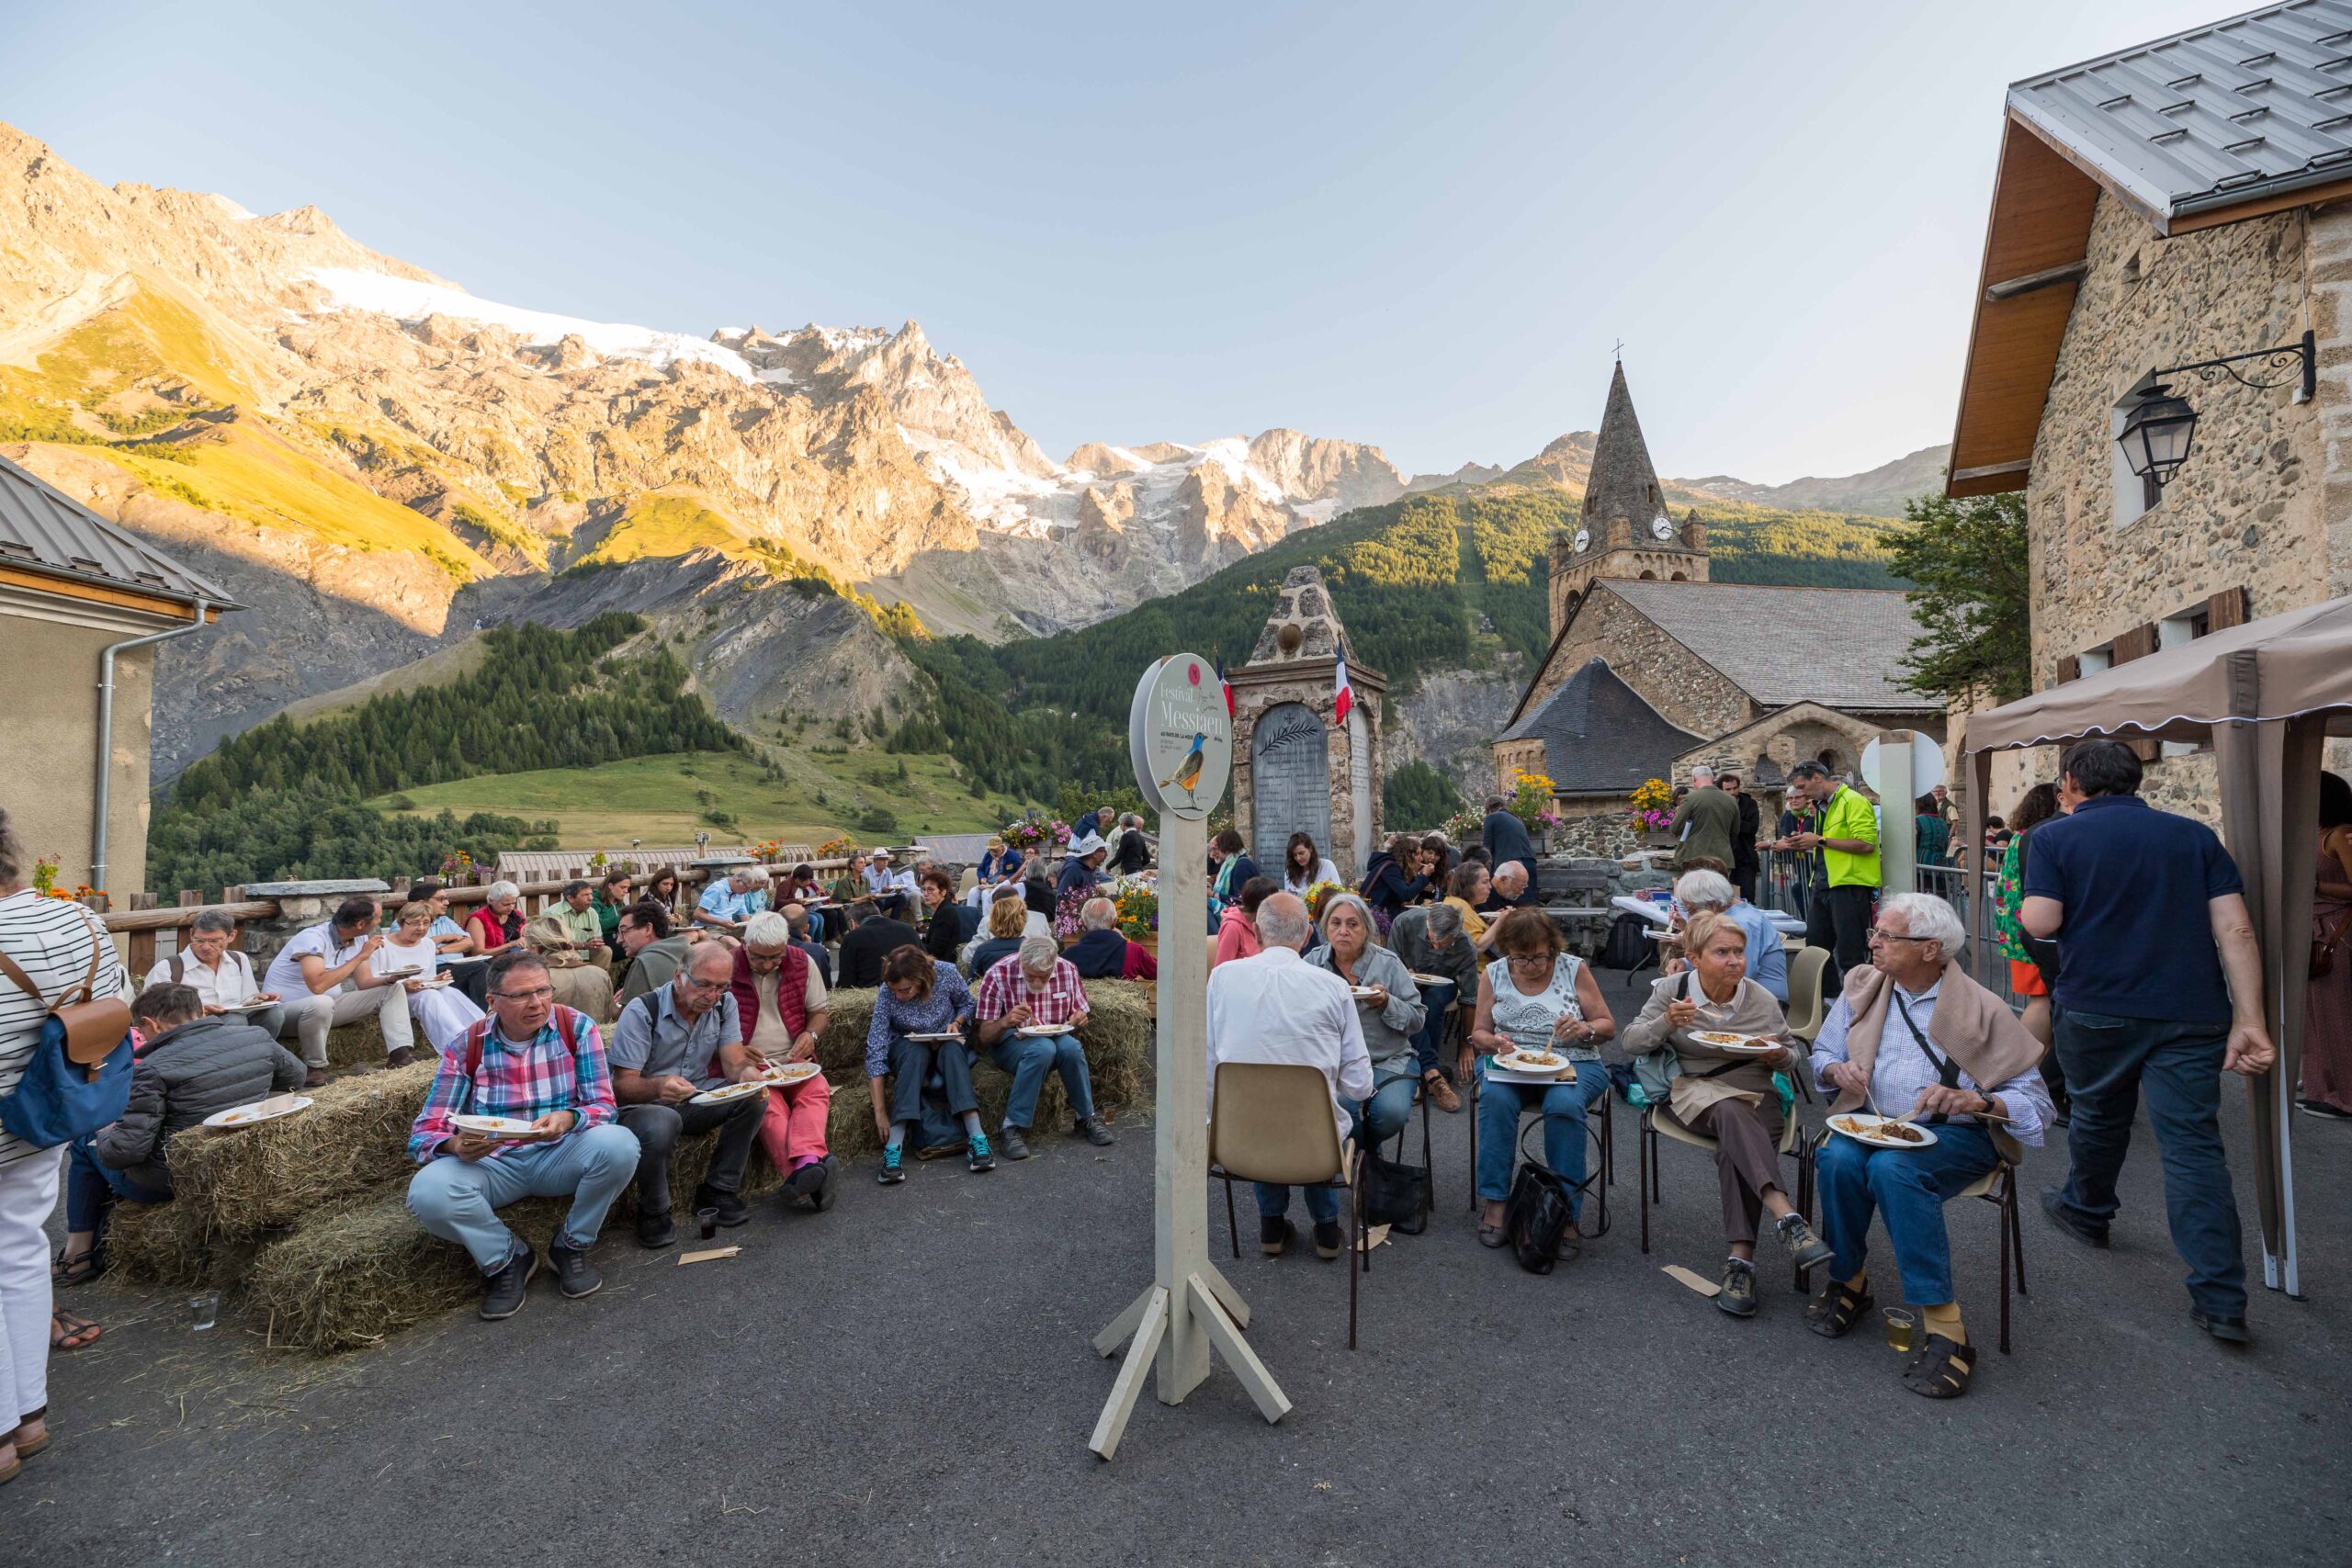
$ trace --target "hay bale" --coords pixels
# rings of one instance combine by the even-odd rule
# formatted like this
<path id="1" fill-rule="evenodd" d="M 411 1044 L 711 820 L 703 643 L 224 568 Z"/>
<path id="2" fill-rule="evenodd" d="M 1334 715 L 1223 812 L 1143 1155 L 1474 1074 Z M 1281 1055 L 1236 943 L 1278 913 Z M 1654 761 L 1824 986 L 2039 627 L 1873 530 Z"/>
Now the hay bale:
<path id="1" fill-rule="evenodd" d="M 462 1248 L 427 1235 L 405 1209 L 404 1191 L 392 1191 L 313 1215 L 257 1254 L 247 1278 L 246 1306 L 274 1344 L 323 1355 L 377 1344 L 389 1336 L 473 1299 L 481 1291 L 481 1276 Z M 543 1251 L 565 1205 L 560 1201 L 533 1199 L 503 1211 L 503 1217 Z"/>
<path id="2" fill-rule="evenodd" d="M 321 1208 L 334 1208 L 405 1180 L 413 1168 L 405 1149 L 411 1125 L 421 1110 L 436 1066 L 425 1060 L 402 1068 L 350 1076 L 311 1092 L 315 1104 L 300 1114 L 236 1131 L 191 1130 L 175 1137 L 168 1151 L 179 1205 L 195 1206 L 212 1234 L 250 1240 L 300 1223 Z"/>
<path id="3" fill-rule="evenodd" d="M 106 1250 L 113 1269 L 130 1282 L 191 1289 L 221 1289 L 235 1284 L 253 1258 L 255 1246 L 250 1241 L 221 1236 L 209 1228 L 201 1207 L 180 1198 L 159 1205 L 119 1201 L 112 1206 L 106 1228 Z"/>
<path id="4" fill-rule="evenodd" d="M 379 1019 L 372 1014 L 368 1017 L 334 1027 L 329 1032 L 326 1050 L 330 1068 L 376 1067 L 383 1064 L 387 1053 Z M 299 1049 L 292 1041 L 285 1041 L 289 1050 Z"/>

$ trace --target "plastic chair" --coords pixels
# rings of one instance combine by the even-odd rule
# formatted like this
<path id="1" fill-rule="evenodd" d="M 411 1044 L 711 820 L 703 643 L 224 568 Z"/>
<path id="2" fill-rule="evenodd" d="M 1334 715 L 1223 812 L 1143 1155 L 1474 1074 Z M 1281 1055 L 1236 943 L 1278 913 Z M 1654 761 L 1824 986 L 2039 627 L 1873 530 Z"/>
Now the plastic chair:
<path id="1" fill-rule="evenodd" d="M 978 887 L 978 873 L 976 867 L 967 866 L 962 871 L 957 888 L 956 897 L 959 900 L 970 895 Z"/>
<path id="2" fill-rule="evenodd" d="M 1828 1004 L 1825 993 L 1824 979 L 1831 953 L 1827 948 L 1808 946 L 1796 951 L 1788 966 L 1789 1004 L 1784 1013 L 1788 1031 L 1809 1043 L 1815 1038 L 1826 1018 Z"/>
<path id="3" fill-rule="evenodd" d="M 1236 1179 L 1285 1186 L 1318 1185 L 1347 1190 L 1349 1213 L 1343 1231 L 1349 1245 L 1349 1348 L 1357 1348 L 1358 1271 L 1369 1273 L 1369 1255 L 1357 1190 L 1362 1155 L 1340 1140 L 1329 1081 L 1320 1069 L 1302 1064 L 1219 1063 L 1216 1071 L 1209 1127 L 1209 1174 L 1224 1182 L 1233 1256 L 1241 1257 L 1232 1184 Z"/>
<path id="4" fill-rule="evenodd" d="M 1713 1152 L 1718 1147 L 1718 1140 L 1690 1129 L 1663 1107 L 1646 1106 L 1642 1111 L 1636 1175 L 1641 1199 L 1641 1252 L 1649 1252 L 1649 1208 L 1653 1202 L 1663 1204 L 1659 1180 L 1658 1147 L 1661 1141 L 1673 1141 Z M 1784 1128 L 1778 1148 L 1781 1155 L 1796 1158 L 1798 1168 L 1797 1188 L 1793 1203 L 1797 1213 L 1811 1220 L 1814 1188 L 1814 1140 L 1805 1134 L 1791 1103 L 1783 1107 Z M 1793 1288 L 1801 1294 L 1807 1291 L 1804 1269 L 1793 1269 Z"/>

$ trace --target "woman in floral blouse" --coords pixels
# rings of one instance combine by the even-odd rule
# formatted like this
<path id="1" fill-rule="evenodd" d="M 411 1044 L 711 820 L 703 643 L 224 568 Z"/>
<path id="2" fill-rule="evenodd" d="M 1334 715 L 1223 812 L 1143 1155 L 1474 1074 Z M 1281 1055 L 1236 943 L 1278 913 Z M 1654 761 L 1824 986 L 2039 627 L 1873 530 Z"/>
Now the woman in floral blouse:
<path id="1" fill-rule="evenodd" d="M 2030 949 L 2018 918 L 2023 897 L 2022 888 L 2032 828 L 2063 813 L 2055 785 L 2044 783 L 2030 789 L 2010 819 L 2012 836 L 2005 849 L 1996 886 L 1994 918 L 1999 953 L 2009 962 L 2011 991 L 2027 1000 L 2019 1021 L 2046 1049 L 2041 1072 L 2062 1120 L 2068 1103 L 2063 1077 L 2051 1046 L 2052 1032 L 2052 1003 L 2048 985 Z"/>

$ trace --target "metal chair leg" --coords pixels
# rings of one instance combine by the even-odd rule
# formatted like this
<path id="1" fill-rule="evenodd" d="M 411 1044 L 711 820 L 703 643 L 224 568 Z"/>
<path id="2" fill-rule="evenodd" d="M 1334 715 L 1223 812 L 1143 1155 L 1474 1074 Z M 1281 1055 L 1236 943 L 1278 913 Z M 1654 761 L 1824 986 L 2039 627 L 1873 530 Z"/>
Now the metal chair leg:
<path id="1" fill-rule="evenodd" d="M 1241 1255 L 1238 1244 L 1238 1224 L 1233 1191 L 1233 1184 L 1230 1177 L 1224 1177 L 1223 1181 L 1228 1214 L 1228 1230 L 1233 1257 L 1238 1261 Z"/>
<path id="2" fill-rule="evenodd" d="M 2021 1225 L 2017 1192 L 2017 1171 L 2012 1167 L 2006 1181 L 2007 1219 L 2013 1247 L 2017 1291 L 2019 1295 L 2029 1294 L 2023 1255 Z"/>
<path id="3" fill-rule="evenodd" d="M 1476 1182 L 1478 1143 L 1479 1107 L 1483 1092 L 1483 1081 L 1474 1074 L 1470 1087 L 1471 1094 L 1468 1108 L 1470 1117 L 1469 1142 L 1470 1153 L 1469 1211 L 1474 1216 L 1480 1211 Z"/>
<path id="4" fill-rule="evenodd" d="M 1363 1247 L 1363 1212 L 1358 1200 L 1358 1188 L 1352 1179 L 1347 1190 L 1350 1212 L 1349 1229 L 1359 1255 L 1364 1256 L 1368 1265 L 1368 1248 Z M 1350 1290 L 1349 1313 L 1349 1348 L 1352 1351 L 1357 1348 L 1359 1278 L 1352 1258 L 1349 1266 Z M 1351 1175 L 1361 1176 L 1361 1159 L 1359 1156 L 1356 1171 Z"/>
<path id="5" fill-rule="evenodd" d="M 2010 1287 L 2012 1273 L 2012 1236 L 2008 1223 L 2009 1215 L 2007 1212 L 2014 1205 L 2013 1182 L 2009 1200 L 2002 1204 L 2001 1220 L 2000 1259 L 2001 1286 L 1999 1348 L 2004 1355 L 2010 1353 Z"/>
<path id="6" fill-rule="evenodd" d="M 1640 1193 L 1641 1228 L 1640 1251 L 1645 1255 L 1649 1252 L 1649 1210 L 1652 1200 L 1655 1166 L 1654 1134 L 1645 1113 L 1639 1126 L 1636 1156 L 1636 1184 Z"/>

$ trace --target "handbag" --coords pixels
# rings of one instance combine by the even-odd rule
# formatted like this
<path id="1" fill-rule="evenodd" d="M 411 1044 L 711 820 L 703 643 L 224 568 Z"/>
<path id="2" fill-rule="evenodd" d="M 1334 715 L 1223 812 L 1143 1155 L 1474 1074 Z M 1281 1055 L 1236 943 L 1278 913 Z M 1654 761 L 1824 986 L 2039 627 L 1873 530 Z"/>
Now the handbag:
<path id="1" fill-rule="evenodd" d="M 1513 1253 L 1522 1269 L 1536 1274 L 1550 1274 L 1558 1260 L 1563 1238 L 1571 1218 L 1567 1182 L 1539 1162 L 1529 1160 L 1521 1165 L 1506 1205 L 1503 1228 Z"/>
<path id="2" fill-rule="evenodd" d="M 1428 1168 L 1385 1158 L 1367 1150 L 1363 1164 L 1363 1201 L 1367 1224 L 1388 1225 L 1403 1235 L 1417 1235 L 1424 1232 L 1432 1206 L 1430 1178 Z"/>
<path id="3" fill-rule="evenodd" d="M 2335 951 L 2344 942 L 2347 932 L 2352 932 L 2352 910 L 2338 920 L 2333 935 L 2320 935 L 2325 929 L 2315 918 L 2313 937 L 2309 960 L 2308 977 L 2314 980 L 2325 978 L 2333 973 Z"/>
<path id="4" fill-rule="evenodd" d="M 46 999 L 16 961 L 0 953 L 0 972 L 46 1011 L 31 1055 L 15 1089 L 0 1100 L 0 1128 L 36 1148 L 50 1148 L 92 1134 L 122 1115 L 128 1107 L 131 1069 L 130 1011 L 119 998 L 97 998 L 94 989 L 99 961 L 108 939 L 94 926 L 91 962 L 82 981 L 64 989 L 54 1002 Z M 93 1064 L 102 1064 L 95 1078 L 85 1070 Z"/>

